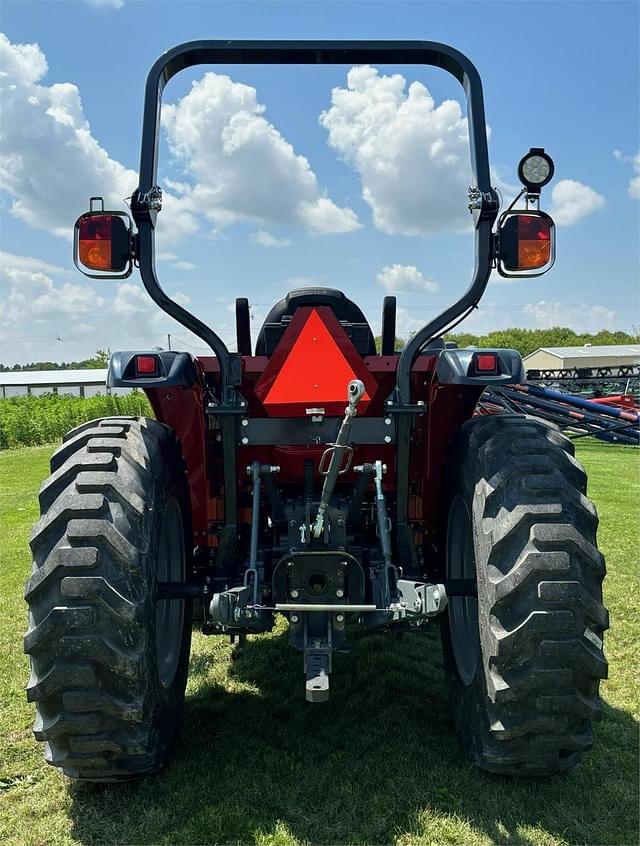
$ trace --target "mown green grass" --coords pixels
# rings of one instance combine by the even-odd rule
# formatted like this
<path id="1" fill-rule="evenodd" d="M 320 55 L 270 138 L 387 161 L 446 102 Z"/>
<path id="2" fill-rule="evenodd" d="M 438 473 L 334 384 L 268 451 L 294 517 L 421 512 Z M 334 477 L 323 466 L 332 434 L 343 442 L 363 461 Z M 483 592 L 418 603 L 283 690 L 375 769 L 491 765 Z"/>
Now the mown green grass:
<path id="1" fill-rule="evenodd" d="M 74 785 L 45 764 L 30 731 L 34 713 L 23 697 L 29 669 L 21 647 L 27 617 L 21 590 L 31 565 L 26 539 L 37 514 L 36 491 L 46 474 L 51 447 L 13 450 L 0 454 L 2 557 L 0 576 L 0 641 L 2 692 L 0 719 L 0 841 L 10 844 L 156 844 L 252 843 L 276 846 L 283 844 L 483 844 L 634 844 L 638 842 L 638 597 L 637 564 L 640 536 L 638 521 L 639 453 L 631 448 L 581 443 L 578 454 L 590 473 L 590 492 L 602 517 L 599 540 L 608 564 L 605 598 L 611 613 L 611 629 L 605 640 L 611 678 L 603 685 L 604 719 L 595 729 L 595 747 L 574 771 L 556 778 L 519 781 L 485 775 L 465 761 L 453 733 L 437 632 L 393 642 L 380 636 L 357 642 L 350 656 L 336 656 L 329 704 L 315 707 L 304 703 L 301 656 L 289 648 L 284 630 L 253 639 L 237 656 L 222 640 L 195 635 L 183 731 L 172 761 L 162 774 L 134 785 Z"/>

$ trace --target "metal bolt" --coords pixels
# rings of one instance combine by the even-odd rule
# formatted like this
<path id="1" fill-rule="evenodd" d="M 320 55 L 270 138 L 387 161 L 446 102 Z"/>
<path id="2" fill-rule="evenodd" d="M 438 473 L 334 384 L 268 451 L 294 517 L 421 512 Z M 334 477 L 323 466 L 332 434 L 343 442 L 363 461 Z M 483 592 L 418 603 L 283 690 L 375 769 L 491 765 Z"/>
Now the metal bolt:
<path id="1" fill-rule="evenodd" d="M 391 406 L 393 405 L 393 401 L 392 400 L 388 400 L 386 403 L 387 406 Z"/>
<path id="2" fill-rule="evenodd" d="M 300 595 L 299 594 L 298 590 L 294 589 L 290 591 L 290 596 L 295 599 L 296 598 Z"/>
<path id="3" fill-rule="evenodd" d="M 385 436 L 384 441 L 386 443 L 391 443 L 391 439 L 392 440 L 390 436 Z"/>
<path id="4" fill-rule="evenodd" d="M 385 425 L 389 426 L 390 424 L 391 426 L 392 421 L 390 417 L 386 417 L 384 420 Z"/>
<path id="5" fill-rule="evenodd" d="M 298 623 L 299 619 L 298 615 L 294 614 L 292 614 L 290 618 L 290 621 L 293 623 Z"/>
<path id="6" fill-rule="evenodd" d="M 479 188 L 475 186 L 468 188 L 468 201 L 469 199 L 468 207 L 470 211 L 482 209 L 482 194 Z"/>
<path id="7" fill-rule="evenodd" d="M 338 623 L 342 623 L 344 620 L 344 615 L 342 614 L 337 614 L 336 616 L 336 620 Z"/>
<path id="8" fill-rule="evenodd" d="M 336 591 L 336 595 L 339 599 L 340 598 L 344 597 L 344 591 L 341 589 L 337 589 Z"/>
<path id="9" fill-rule="evenodd" d="M 247 445 L 249 442 L 249 438 L 245 436 L 241 440 L 242 445 Z"/>
<path id="10" fill-rule="evenodd" d="M 243 418 L 241 422 L 241 425 L 244 426 L 248 426 L 249 422 L 250 421 L 246 418 Z"/>
<path id="11" fill-rule="evenodd" d="M 296 522 L 295 519 L 291 519 L 289 523 L 290 527 L 292 527 L 292 528 L 296 526 Z"/>
<path id="12" fill-rule="evenodd" d="M 337 524 L 338 527 L 340 527 L 344 526 L 344 522 L 342 519 L 338 519 Z"/>

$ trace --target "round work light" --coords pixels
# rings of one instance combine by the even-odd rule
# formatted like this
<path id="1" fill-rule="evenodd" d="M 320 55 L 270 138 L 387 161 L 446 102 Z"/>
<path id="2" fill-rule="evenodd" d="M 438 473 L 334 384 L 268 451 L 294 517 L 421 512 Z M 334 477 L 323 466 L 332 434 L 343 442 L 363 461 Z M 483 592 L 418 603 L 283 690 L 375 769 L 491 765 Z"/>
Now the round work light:
<path id="1" fill-rule="evenodd" d="M 538 193 L 540 189 L 552 179 L 554 172 L 554 165 L 550 156 L 544 152 L 544 148 L 532 148 L 521 160 L 518 167 L 518 175 L 522 183 L 528 191 Z"/>

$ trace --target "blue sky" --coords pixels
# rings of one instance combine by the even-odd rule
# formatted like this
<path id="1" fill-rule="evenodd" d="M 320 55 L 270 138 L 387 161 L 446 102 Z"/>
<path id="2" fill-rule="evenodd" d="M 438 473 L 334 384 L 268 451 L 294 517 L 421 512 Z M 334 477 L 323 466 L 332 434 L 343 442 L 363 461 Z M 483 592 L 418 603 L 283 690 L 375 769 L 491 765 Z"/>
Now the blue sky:
<path id="1" fill-rule="evenodd" d="M 568 325 L 580 331 L 610 328 L 632 331 L 638 324 L 640 171 L 638 46 L 639 6 L 634 2 L 237 2 L 144 2 L 140 0 L 5 0 L 2 13 L 0 179 L 0 247 L 2 252 L 0 303 L 0 362 L 9 363 L 48 358 L 66 360 L 85 357 L 98 348 L 138 348 L 163 344 L 171 331 L 175 345 L 192 350 L 201 344 L 151 305 L 136 274 L 124 283 L 87 281 L 72 267 L 70 238 L 75 217 L 85 210 L 89 194 L 103 194 L 119 207 L 136 184 L 144 77 L 162 51 L 190 39 L 423 39 L 444 41 L 469 54 L 483 77 L 494 181 L 507 193 L 516 185 L 516 163 L 529 146 L 544 146 L 556 161 L 556 176 L 542 198 L 559 223 L 557 264 L 546 276 L 507 283 L 492 280 L 479 311 L 464 326 L 478 332 L 500 327 Z M 370 69 L 217 66 L 183 73 L 168 85 L 160 173 L 166 199 L 157 240 L 159 276 L 166 289 L 232 342 L 234 296 L 250 297 L 255 332 L 271 304 L 291 288 L 317 283 L 340 288 L 359 303 L 377 330 L 383 295 L 398 294 L 400 335 L 406 335 L 453 300 L 470 281 L 472 242 L 465 210 L 468 175 L 462 88 L 442 71 L 405 66 Z"/>

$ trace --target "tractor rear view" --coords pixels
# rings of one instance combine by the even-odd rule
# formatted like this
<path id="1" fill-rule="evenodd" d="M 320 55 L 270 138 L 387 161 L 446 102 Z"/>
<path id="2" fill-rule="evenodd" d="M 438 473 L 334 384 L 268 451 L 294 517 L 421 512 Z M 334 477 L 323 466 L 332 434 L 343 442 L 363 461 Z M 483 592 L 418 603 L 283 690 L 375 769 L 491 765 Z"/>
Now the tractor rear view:
<path id="1" fill-rule="evenodd" d="M 32 667 L 27 697 L 36 704 L 35 736 L 45 742 L 46 759 L 72 777 L 92 781 L 125 780 L 160 769 L 178 729 L 188 670 L 193 606 L 197 606 L 204 634 L 240 638 L 272 630 L 277 612 L 287 617 L 290 643 L 301 652 L 301 696 L 314 703 L 327 700 L 334 652 L 347 650 L 350 630 L 419 632 L 436 619 L 441 625 L 445 662 L 459 734 L 472 761 L 485 770 L 508 775 L 545 775 L 569 769 L 592 744 L 591 721 L 600 717 L 599 680 L 607 675 L 601 637 L 608 624 L 601 591 L 605 562 L 596 547 L 597 514 L 586 496 L 586 478 L 569 442 L 553 425 L 519 414 L 472 417 L 483 389 L 524 381 L 522 358 L 514 350 L 449 348 L 442 336 L 476 307 L 494 267 L 505 276 L 539 275 L 551 267 L 555 254 L 553 221 L 539 209 L 541 189 L 553 177 L 553 163 L 542 148 L 534 148 L 520 161 L 521 201 L 500 214 L 497 192 L 491 187 L 482 88 L 477 71 L 464 55 L 445 45 L 429 42 L 200 42 L 180 45 L 162 56 L 150 71 L 146 88 L 139 187 L 132 196 L 132 216 L 105 210 L 97 197 L 75 225 L 75 260 L 86 275 L 122 279 L 136 266 L 153 301 L 212 348 L 211 357 L 159 350 L 116 352 L 110 360 L 108 385 L 144 389 L 156 419 L 117 417 L 93 421 L 70 431 L 51 460 L 51 475 L 40 491 L 41 518 L 32 533 L 33 573 L 26 586 L 30 622 L 24 645 Z M 293 291 L 273 306 L 252 346 L 247 299 L 236 301 L 237 352 L 230 352 L 220 336 L 164 293 L 155 270 L 155 224 L 163 202 L 156 176 L 161 93 L 171 76 L 192 65 L 242 62 L 285 64 L 414 63 L 439 66 L 462 82 L 467 98 L 474 184 L 467 197 L 475 231 L 476 259 L 472 282 L 460 299 L 414 334 L 400 354 L 395 351 L 395 298 L 384 299 L 380 352 L 363 311 L 340 291 L 316 287 Z"/>

